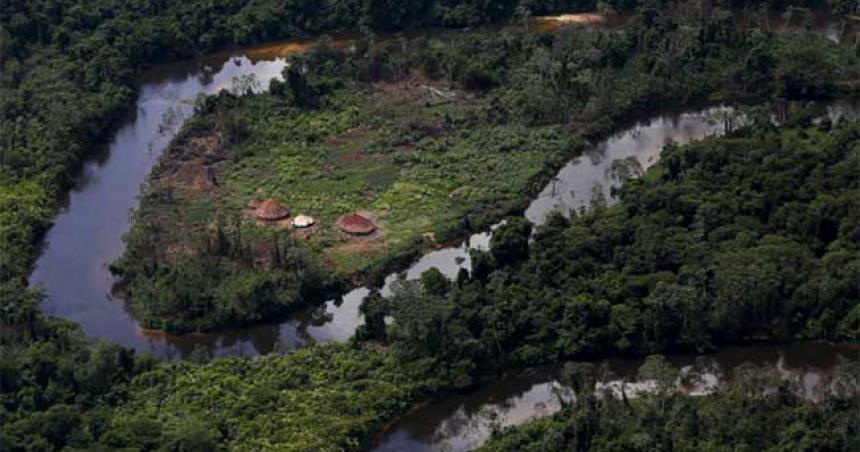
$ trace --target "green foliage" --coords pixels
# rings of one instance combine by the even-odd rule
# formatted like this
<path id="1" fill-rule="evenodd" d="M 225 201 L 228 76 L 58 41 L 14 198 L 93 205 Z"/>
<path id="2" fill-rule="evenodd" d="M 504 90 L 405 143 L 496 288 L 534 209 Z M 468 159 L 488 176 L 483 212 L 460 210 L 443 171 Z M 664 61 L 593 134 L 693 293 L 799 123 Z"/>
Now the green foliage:
<path id="1" fill-rule="evenodd" d="M 832 385 L 851 389 L 823 395 L 819 402 L 805 401 L 791 391 L 790 383 L 775 376 L 775 370 L 743 367 L 734 370 L 735 379 L 712 395 L 692 397 L 659 390 L 622 400 L 594 389 L 594 365 L 572 365 L 572 379 L 581 381 L 575 404 L 569 404 L 557 415 L 498 432 L 480 451 L 522 451 L 709 450 L 853 450 L 860 446 L 860 435 L 854 414 L 859 408 L 858 404 L 856 379 L 836 377 Z M 652 357 L 640 371 L 640 376 L 658 381 L 662 379 L 669 381 L 668 387 L 675 387 L 677 372 L 660 357 Z M 857 372 L 856 363 L 845 363 L 841 372 Z"/>
<path id="2" fill-rule="evenodd" d="M 515 28 L 361 43 L 362 52 L 339 53 L 326 37 L 305 55 L 293 57 L 282 82 L 273 83 L 268 93 L 240 98 L 225 94 L 207 99 L 155 171 L 129 237 L 123 275 L 136 312 L 149 326 L 173 329 L 209 329 L 266 318 L 265 312 L 286 312 L 266 306 L 291 305 L 268 296 L 264 276 L 257 276 L 260 303 L 239 302 L 238 313 L 208 319 L 212 296 L 206 288 L 236 281 L 208 256 L 192 249 L 190 261 L 177 261 L 150 251 L 187 246 L 187 238 L 209 234 L 205 231 L 263 197 L 277 198 L 295 213 L 312 214 L 317 220 L 316 230 L 302 234 L 314 260 L 325 262 L 335 275 L 352 277 L 385 271 L 435 244 L 460 237 L 522 207 L 525 201 L 567 157 L 582 148 L 580 136 L 602 136 L 633 115 L 703 98 L 740 100 L 778 97 L 819 99 L 839 94 L 838 81 L 851 77 L 860 62 L 849 50 L 797 29 L 778 33 L 736 26 L 727 12 L 704 4 L 682 10 L 644 8 L 619 29 L 573 33 L 566 29 L 531 34 Z M 171 179 L 173 168 L 193 154 L 193 138 L 221 136 L 227 160 L 218 166 L 220 188 L 182 194 L 182 182 Z M 528 253 L 529 226 L 519 218 L 495 233 L 492 256 L 475 256 L 475 277 L 485 281 L 494 267 L 521 261 Z M 369 211 L 380 230 L 375 237 L 358 241 L 344 237 L 333 225 L 340 214 Z M 662 330 L 652 339 L 656 350 L 669 340 L 664 331 L 679 330 L 697 349 L 708 345 L 692 319 L 654 315 Z M 681 304 L 693 311 L 695 290 L 666 283 L 671 301 L 650 299 L 655 308 L 670 313 Z M 629 349 L 635 338 L 624 332 L 633 327 L 634 309 L 613 307 L 619 349 Z M 626 264 L 633 270 L 651 268 L 655 259 L 644 252 Z M 264 228 L 248 228 L 244 236 L 250 247 L 258 247 Z M 626 161 L 612 166 L 616 171 L 637 174 L 636 166 Z M 158 267 L 158 283 L 149 279 L 154 272 L 130 270 L 137 266 Z M 721 262 L 743 275 L 743 268 L 726 255 Z M 807 62 L 809 55 L 822 55 L 825 62 L 817 66 Z M 635 284 L 648 286 L 662 280 L 656 275 Z M 653 237 L 661 232 L 656 227 L 636 233 Z M 230 292 L 235 300 L 248 299 L 247 293 Z"/>
<path id="3" fill-rule="evenodd" d="M 100 450 L 123 447 L 141 450 L 212 450 L 216 448 L 355 449 L 367 446 L 370 434 L 430 390 L 467 384 L 511 349 L 510 362 L 540 361 L 562 354 L 700 346 L 738 337 L 730 318 L 748 323 L 773 313 L 753 334 L 857 340 L 860 324 L 856 288 L 859 214 L 844 188 L 856 186 L 856 156 L 846 161 L 837 150 L 856 143 L 856 130 L 787 134 L 807 158 L 781 162 L 762 155 L 738 165 L 781 176 L 748 175 L 717 184 L 747 191 L 725 194 L 693 175 L 699 170 L 711 175 L 724 162 L 718 154 L 677 152 L 664 171 L 676 183 L 704 184 L 715 196 L 689 199 L 651 174 L 653 194 L 631 188 L 626 205 L 672 213 L 639 230 L 626 222 L 639 217 L 620 207 L 572 224 L 556 217 L 540 230 L 520 271 L 498 264 L 490 254 L 479 255 L 473 282 L 465 277 L 446 295 L 435 282 L 395 303 L 399 333 L 389 336 L 383 323 L 389 302 L 380 299 L 363 310 L 373 322 L 369 338 L 390 341 L 397 363 L 383 352 L 332 346 L 302 350 L 290 356 L 160 365 L 113 345 L 88 343 L 72 325 L 40 314 L 37 294 L 24 287 L 37 243 L 85 157 L 134 104 L 134 79 L 146 66 L 168 59 L 185 58 L 223 46 L 368 26 L 469 25 L 506 18 L 593 8 L 593 1 L 422 1 L 410 8 L 393 1 L 93 1 L 11 0 L 0 8 L 0 450 Z M 594 136 L 609 132 L 619 121 L 643 111 L 694 100 L 793 96 L 825 98 L 838 94 L 857 73 L 857 53 L 803 33 L 786 35 L 751 29 L 730 30 L 726 14 L 669 14 L 659 4 L 646 9 L 631 29 L 618 32 L 467 35 L 453 41 L 416 42 L 398 52 L 377 49 L 300 80 L 296 87 L 312 89 L 299 112 L 293 90 L 243 100 L 214 120 L 236 160 L 254 170 L 276 161 L 281 180 L 268 181 L 267 191 L 297 180 L 322 179 L 314 155 L 322 138 L 342 133 L 370 116 L 352 83 L 399 79 L 416 69 L 454 89 L 478 90 L 474 108 L 460 110 L 443 105 L 410 114 L 403 123 L 382 117 L 368 123 L 382 133 L 360 150 L 373 154 L 395 145 L 420 145 L 416 156 L 397 156 L 364 172 L 348 168 L 293 204 L 306 210 L 335 198 L 331 212 L 367 206 L 358 194 L 368 187 L 380 193 L 372 208 L 392 208 L 392 234 L 405 242 L 432 226 L 446 239 L 486 225 L 512 209 L 562 155 L 579 147 L 562 123 Z M 200 243 L 206 265 L 181 260 L 176 275 L 142 252 L 120 269 L 151 285 L 152 311 L 141 313 L 167 325 L 179 306 L 194 314 L 193 328 L 253 320 L 305 298 L 304 288 L 325 286 L 323 273 L 282 267 L 271 272 L 249 267 L 248 244 L 271 243 L 269 237 L 221 238 L 216 230 Z M 780 409 L 737 396 L 740 410 L 763 406 L 757 421 L 742 424 L 749 445 L 771 441 L 773 434 L 756 441 L 757 428 L 787 424 L 786 448 L 856 448 L 823 431 L 803 428 L 825 418 L 834 431 L 841 432 L 838 402 L 828 413 L 802 407 L 800 416 L 774 416 Z M 737 302 L 738 287 L 747 287 L 744 257 L 760 262 L 767 285 L 750 302 Z M 453 137 L 435 138 L 417 118 L 444 120 L 447 113 L 458 125 Z M 300 247 L 281 244 L 284 262 L 315 269 Z M 215 205 L 203 201 L 190 206 L 188 223 L 206 224 Z M 707 242 L 674 242 L 675 217 Z M 706 420 L 734 433 L 733 416 L 717 410 Z M 807 279 L 771 274 L 807 263 L 814 266 Z M 238 186 L 232 206 L 243 206 L 256 188 Z M 345 264 L 346 270 L 379 266 L 377 257 Z M 524 274 L 550 284 L 545 293 L 518 279 Z M 830 1 L 841 14 L 857 13 L 852 2 Z M 645 431 L 624 445 L 655 444 Z M 633 1 L 600 2 L 603 8 L 631 7 Z M 778 263 L 772 253 L 784 247 L 792 260 Z M 411 169 L 413 180 L 396 180 L 400 167 Z M 131 249 L 150 243 L 132 232 Z M 790 296 L 783 305 L 774 306 L 774 291 Z M 727 272 L 714 287 L 716 264 Z M 642 236 L 661 246 L 635 246 Z M 823 152 L 802 144 L 820 139 Z M 185 289 L 169 279 L 188 276 Z M 413 217 L 413 206 L 419 206 L 425 216 Z M 232 182 L 243 181 L 237 165 Z M 547 300 L 539 308 L 526 300 Z"/>
<path id="4" fill-rule="evenodd" d="M 476 367 L 470 358 L 477 350 L 477 344 L 464 324 L 457 321 L 459 307 L 447 298 L 434 294 L 432 288 L 414 281 L 398 281 L 393 289 L 394 293 L 388 300 L 389 311 L 395 322 L 388 336 L 395 345 L 393 352 L 402 362 L 409 362 L 411 366 L 416 366 L 424 375 L 435 375 L 446 385 L 457 387 L 464 387 L 473 383 L 471 376 Z"/>
<path id="5" fill-rule="evenodd" d="M 223 226 L 219 223 L 203 232 L 202 243 L 188 244 L 198 249 L 193 256 L 183 256 L 167 262 L 157 260 L 152 256 L 164 245 L 153 240 L 152 236 L 133 231 L 127 236 L 127 252 L 123 259 L 111 268 L 125 279 L 125 292 L 130 295 L 128 306 L 147 327 L 178 331 L 199 331 L 259 321 L 286 313 L 311 301 L 317 302 L 329 292 L 330 279 L 327 272 L 318 265 L 301 244 L 287 236 L 274 233 L 262 239 L 250 239 L 244 229 L 256 227 L 235 221 L 229 226 Z"/>
<path id="6" fill-rule="evenodd" d="M 490 241 L 491 253 L 497 263 L 504 265 L 511 265 L 523 259 L 528 256 L 529 242 L 532 230 L 532 224 L 526 219 L 522 217 L 511 217 L 494 231 Z"/>
<path id="7" fill-rule="evenodd" d="M 134 447 L 142 441 L 168 446 L 180 442 L 217 441 L 220 446 L 232 450 L 355 450 L 368 444 L 371 434 L 393 416 L 406 411 L 412 404 L 422 387 L 422 381 L 412 379 L 381 352 L 329 345 L 302 349 L 285 356 L 267 356 L 256 359 L 240 358 L 219 359 L 203 366 L 185 362 L 167 365 L 140 375 L 132 382 L 130 400 L 118 408 L 103 438 L 110 447 Z M 145 430 L 149 438 L 138 438 Z M 142 423 L 148 424 L 144 430 L 139 427 Z"/>
<path id="8" fill-rule="evenodd" d="M 88 344 L 70 324 L 58 321 L 46 321 L 37 311 L 29 314 L 29 319 L 23 322 L 21 318 L 0 319 L 0 402 L 0 447 L 7 451 L 39 448 L 45 450 L 59 450 L 65 447 L 83 448 L 92 443 L 102 432 L 110 414 L 103 406 L 117 403 L 125 398 L 128 383 L 135 374 L 153 367 L 153 359 L 135 357 L 132 351 L 107 343 Z M 20 302 L 3 308 L 24 306 L 28 301 L 3 293 L 3 302 Z M 11 329 L 21 335 L 11 336 L 9 321 L 13 322 Z"/>
<path id="9" fill-rule="evenodd" d="M 472 277 L 461 281 L 446 294 L 431 295 L 414 287 L 391 298 L 395 305 L 433 311 L 407 316 L 392 308 L 392 347 L 410 350 L 409 359 L 423 357 L 439 359 L 441 351 L 426 349 L 430 335 L 456 335 L 461 346 L 456 359 L 470 359 L 476 366 L 472 378 L 506 365 L 546 362 L 567 356 L 585 357 L 619 352 L 640 354 L 668 350 L 704 350 L 719 344 L 751 340 L 853 340 L 857 333 L 858 276 L 857 203 L 860 124 L 844 122 L 828 130 L 813 126 L 762 130 L 754 125 L 724 138 L 713 138 L 682 147 L 669 146 L 652 172 L 658 175 L 628 182 L 620 191 L 619 203 L 570 220 L 554 217 L 536 232 L 527 249 L 527 255 L 515 261 L 500 259 L 513 243 L 524 243 L 528 228 L 509 223 L 510 229 L 493 239 L 491 253 L 476 253 Z M 805 212 L 793 220 L 791 212 Z"/>
<path id="10" fill-rule="evenodd" d="M 22 393 L 17 403 L 40 403 L 47 407 L 43 413 L 33 406 L 34 415 L 18 419 L 3 411 L 0 444 L 7 450 L 29 450 L 37 446 L 51 450 L 66 447 L 92 450 L 101 448 L 175 451 L 246 450 L 274 449 L 283 450 L 355 450 L 368 446 L 372 434 L 391 418 L 408 410 L 420 394 L 433 388 L 400 368 L 382 352 L 331 345 L 303 349 L 285 356 L 272 355 L 255 359 L 245 358 L 218 359 L 207 364 L 184 362 L 160 365 L 148 371 L 135 370 L 138 375 L 129 383 L 129 371 L 114 346 L 96 348 L 88 363 L 90 368 L 70 373 L 81 386 L 67 389 L 49 387 L 46 391 Z M 113 396 L 105 388 L 123 391 L 122 401 L 108 399 Z M 78 405 L 42 399 L 62 395 Z M 96 401 L 118 405 L 114 410 L 102 405 L 91 410 Z M 4 395 L 4 406 L 14 408 L 13 399 Z M 81 356 L 69 356 L 62 362 L 76 366 L 74 359 Z M 12 388 L 4 387 L 4 393 L 15 394 Z M 26 373 L 21 378 L 39 378 Z M 18 359 L 28 359 L 35 351 Z M 69 390 L 77 391 L 75 400 Z"/>
<path id="11" fill-rule="evenodd" d="M 21 278 L 29 271 L 28 261 L 22 257 L 31 255 L 35 250 L 33 239 L 45 226 L 50 219 L 52 211 L 50 197 L 34 181 L 23 181 L 15 183 L 0 184 L 0 270 L 0 283 L 5 283 L 16 278 Z"/>

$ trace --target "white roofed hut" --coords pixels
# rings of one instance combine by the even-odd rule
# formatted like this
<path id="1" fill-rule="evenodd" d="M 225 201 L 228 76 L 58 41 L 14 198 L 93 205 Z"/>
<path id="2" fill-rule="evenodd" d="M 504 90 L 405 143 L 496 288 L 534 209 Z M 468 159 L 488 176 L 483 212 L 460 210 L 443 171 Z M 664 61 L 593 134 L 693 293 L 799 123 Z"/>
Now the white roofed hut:
<path id="1" fill-rule="evenodd" d="M 292 225 L 296 228 L 307 228 L 313 226 L 315 223 L 315 219 L 307 215 L 301 214 L 292 219 Z"/>

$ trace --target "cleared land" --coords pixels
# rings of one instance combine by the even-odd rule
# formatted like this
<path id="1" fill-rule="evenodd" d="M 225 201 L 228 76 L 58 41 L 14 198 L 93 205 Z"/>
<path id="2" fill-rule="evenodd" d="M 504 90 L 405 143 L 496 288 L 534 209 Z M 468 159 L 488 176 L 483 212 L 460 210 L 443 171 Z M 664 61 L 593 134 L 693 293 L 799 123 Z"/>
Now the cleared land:
<path id="1" fill-rule="evenodd" d="M 218 129 L 216 117 L 201 117 L 174 143 L 155 172 L 137 219 L 160 230 L 155 250 L 165 250 L 159 260 L 174 261 L 178 256 L 196 254 L 206 241 L 194 245 L 193 237 L 205 237 L 217 222 L 240 221 L 254 226 L 245 228 L 251 239 L 264 241 L 275 230 L 302 240 L 339 276 L 355 275 L 446 239 L 456 238 L 470 228 L 463 219 L 485 222 L 521 206 L 541 178 L 579 143 L 574 135 L 556 126 L 529 128 L 490 125 L 473 119 L 487 115 L 482 101 L 470 93 L 434 86 L 416 76 L 396 83 L 377 83 L 357 93 L 336 95 L 331 108 L 299 112 L 267 94 L 240 99 L 230 114 L 241 115 L 247 138 L 232 146 Z M 303 213 L 316 218 L 316 225 L 306 229 L 291 229 L 288 221 L 262 222 L 254 219 L 254 203 L 271 198 L 287 206 L 292 217 Z M 356 238 L 335 228 L 337 217 L 355 211 L 372 220 L 379 229 L 369 236 Z M 264 245 L 258 254 L 268 253 Z"/>

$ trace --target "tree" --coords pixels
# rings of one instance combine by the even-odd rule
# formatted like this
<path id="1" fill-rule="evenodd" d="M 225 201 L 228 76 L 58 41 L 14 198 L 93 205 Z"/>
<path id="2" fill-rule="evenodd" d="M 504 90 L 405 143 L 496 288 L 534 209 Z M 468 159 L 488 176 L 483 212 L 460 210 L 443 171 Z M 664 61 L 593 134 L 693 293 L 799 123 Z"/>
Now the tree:
<path id="1" fill-rule="evenodd" d="M 524 259 L 528 256 L 529 248 L 529 241 L 531 236 L 532 224 L 525 217 L 515 217 L 506 219 L 504 223 L 494 230 L 490 242 L 490 250 L 497 263 L 504 265 L 511 265 Z"/>

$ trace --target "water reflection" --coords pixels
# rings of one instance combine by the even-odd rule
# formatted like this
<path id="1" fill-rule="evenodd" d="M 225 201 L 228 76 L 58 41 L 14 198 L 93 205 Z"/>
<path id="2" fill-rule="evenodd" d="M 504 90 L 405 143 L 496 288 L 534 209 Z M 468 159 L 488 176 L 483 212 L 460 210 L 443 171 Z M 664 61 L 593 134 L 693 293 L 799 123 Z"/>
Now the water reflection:
<path id="1" fill-rule="evenodd" d="M 168 359 L 186 357 L 197 347 L 222 355 L 267 353 L 278 347 L 292 348 L 309 341 L 342 341 L 348 339 L 362 322 L 357 308 L 369 289 L 359 288 L 318 308 L 294 316 L 295 320 L 212 334 L 173 335 L 143 330 L 126 311 L 123 302 L 109 298 L 114 280 L 105 265 L 119 256 L 123 250 L 122 235 L 127 231 L 130 210 L 135 206 L 139 190 L 155 161 L 191 114 L 197 95 L 215 93 L 222 89 L 265 90 L 270 80 L 279 77 L 289 55 L 306 51 L 313 41 L 308 38 L 227 51 L 205 58 L 159 66 L 141 76 L 135 115 L 127 119 L 105 149 L 84 165 L 78 183 L 69 194 L 67 204 L 45 237 L 43 252 L 29 281 L 46 292 L 45 312 L 78 323 L 88 337 L 105 339 Z M 667 138 L 682 143 L 720 132 L 722 125 L 713 116 L 724 109 L 714 109 L 703 112 L 659 117 L 616 135 L 564 168 L 526 211 L 526 217 L 539 225 L 551 209 L 578 210 L 588 205 L 596 192 L 607 200 L 611 191 L 633 167 L 620 168 L 616 162 L 634 157 L 642 168 L 653 164 Z M 411 280 L 433 266 L 452 279 L 462 269 L 470 269 L 469 249 L 487 249 L 491 232 L 482 232 L 460 244 L 428 253 L 402 273 Z M 594 22 L 594 17 L 570 18 L 563 20 L 539 18 L 533 23 L 552 22 L 552 27 L 583 21 L 591 26 L 614 26 L 617 18 Z M 335 35 L 329 42 L 337 48 L 349 48 L 355 44 L 355 35 Z M 385 295 L 399 275 L 389 275 L 382 291 Z"/>
<path id="2" fill-rule="evenodd" d="M 106 157 L 86 162 L 77 184 L 69 193 L 67 206 L 58 216 L 45 238 L 43 252 L 30 278 L 31 285 L 42 288 L 46 295 L 43 311 L 79 323 L 87 336 L 105 339 L 164 357 L 187 355 L 196 345 L 215 348 L 219 354 L 270 350 L 275 341 L 297 343 L 296 334 L 271 333 L 279 329 L 272 326 L 255 328 L 216 336 L 194 335 L 179 337 L 143 331 L 126 311 L 123 303 L 110 298 L 110 290 L 114 280 L 105 265 L 119 256 L 123 248 L 122 237 L 128 227 L 130 209 L 134 206 L 141 185 L 161 153 L 193 111 L 193 101 L 201 93 L 210 94 L 233 87 L 233 82 L 252 75 L 262 82 L 255 89 L 266 89 L 269 80 L 279 76 L 285 65 L 284 58 L 254 62 L 243 56 L 239 56 L 240 65 L 221 63 L 218 70 L 201 78 L 199 64 L 189 63 L 164 67 L 145 75 L 138 94 L 136 113 L 121 126 L 108 146 Z"/>
<path id="3" fill-rule="evenodd" d="M 613 165 L 632 158 L 645 170 L 656 162 L 663 147 L 670 140 L 678 144 L 683 144 L 712 135 L 722 134 L 726 127 L 721 119 L 733 110 L 728 107 L 718 107 L 699 112 L 662 116 L 635 125 L 586 151 L 584 155 L 568 163 L 528 207 L 524 215 L 535 224 L 542 224 L 548 214 L 554 211 L 568 212 L 579 212 L 589 207 L 593 201 L 593 196 L 601 196 L 608 202 L 612 202 L 611 188 L 620 186 L 624 178 L 617 177 L 618 172 L 613 170 Z"/>
<path id="4" fill-rule="evenodd" d="M 548 366 L 522 370 L 470 392 L 452 395 L 430 403 L 410 413 L 393 424 L 379 439 L 375 451 L 462 451 L 474 449 L 488 439 L 494 429 L 521 424 L 531 419 L 550 415 L 560 410 L 563 402 L 575 401 L 575 393 L 558 382 L 561 366 Z M 860 358 L 857 351 L 844 347 L 807 343 L 783 346 L 769 345 L 730 347 L 712 355 L 667 355 L 667 361 L 680 370 L 680 376 L 674 386 L 676 391 L 692 395 L 706 394 L 737 378 L 736 373 L 753 365 L 761 376 L 769 371 L 776 377 L 793 384 L 796 394 L 812 400 L 826 388 L 827 376 L 841 360 Z M 637 371 L 643 359 L 613 359 L 606 362 L 611 377 L 598 382 L 597 389 L 620 397 L 622 387 L 629 398 L 645 391 L 654 391 L 658 386 L 657 381 L 637 380 Z M 765 384 L 773 384 L 768 380 L 763 380 Z"/>

